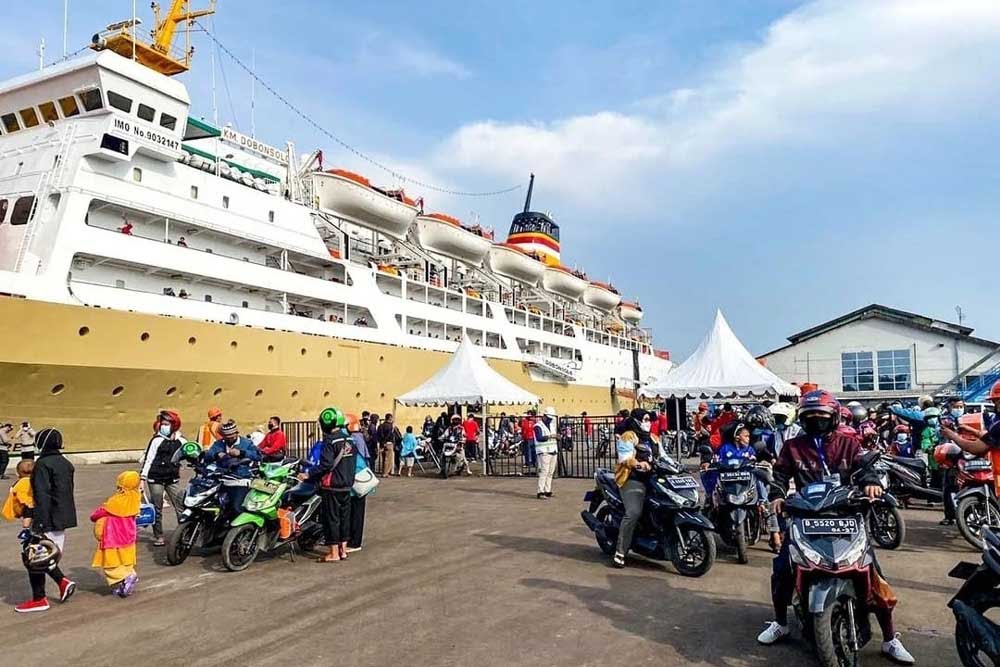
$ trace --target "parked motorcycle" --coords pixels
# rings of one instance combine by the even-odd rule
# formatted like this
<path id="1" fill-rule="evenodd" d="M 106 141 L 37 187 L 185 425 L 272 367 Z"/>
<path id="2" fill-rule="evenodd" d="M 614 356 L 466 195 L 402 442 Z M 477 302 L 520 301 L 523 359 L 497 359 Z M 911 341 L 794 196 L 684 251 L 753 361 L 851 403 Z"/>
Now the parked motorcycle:
<path id="1" fill-rule="evenodd" d="M 646 498 L 642 516 L 636 528 L 631 549 L 635 552 L 648 558 L 670 561 L 682 576 L 702 577 L 712 568 L 716 554 L 713 523 L 702 513 L 702 490 L 700 484 L 676 462 L 668 456 L 662 456 L 654 462 L 648 478 Z M 610 556 L 615 553 L 619 529 L 626 510 L 612 471 L 601 469 L 595 473 L 596 488 L 584 495 L 584 501 L 589 503 L 589 509 L 580 513 L 585 523 L 594 532 L 599 548 Z"/>
<path id="2" fill-rule="evenodd" d="M 489 450 L 494 457 L 511 457 L 521 455 L 521 439 L 519 435 L 508 431 L 495 430 L 488 435 L 488 446 Z"/>
<path id="3" fill-rule="evenodd" d="M 911 500 L 915 499 L 933 503 L 942 502 L 943 498 L 941 490 L 932 487 L 926 463 L 921 459 L 889 455 L 885 455 L 883 459 L 888 469 L 889 484 L 888 489 L 907 509 Z"/>
<path id="4" fill-rule="evenodd" d="M 748 563 L 748 548 L 756 543 L 761 535 L 761 506 L 767 499 L 759 497 L 754 463 L 747 459 L 736 458 L 720 461 L 707 470 L 719 476 L 714 490 L 712 506 L 709 516 L 724 544 L 736 551 L 738 563 Z"/>
<path id="5" fill-rule="evenodd" d="M 789 517 L 789 548 L 795 583 L 794 609 L 802 625 L 805 639 L 814 645 L 819 662 L 824 667 L 854 667 L 860 663 L 859 652 L 871 638 L 869 611 L 866 601 L 870 599 L 874 554 L 864 522 L 868 504 L 867 498 L 853 486 L 842 486 L 837 480 L 809 484 L 785 502 L 784 507 Z M 870 463 L 866 454 L 863 465 Z"/>
<path id="6" fill-rule="evenodd" d="M 600 425 L 597 430 L 598 442 L 597 441 L 596 453 L 597 457 L 604 457 L 608 455 L 611 447 L 611 431 L 607 425 Z"/>
<path id="7" fill-rule="evenodd" d="M 987 459 L 962 457 L 958 461 L 958 483 L 959 491 L 956 496 L 956 520 L 959 531 L 965 540 L 978 549 L 983 549 L 982 529 L 986 527 L 1000 528 L 1000 505 L 997 500 L 991 463 Z"/>
<path id="8" fill-rule="evenodd" d="M 986 616 L 989 611 L 1000 607 L 1000 534 L 990 528 L 984 528 L 982 534 L 985 544 L 981 564 L 960 561 L 948 575 L 965 581 L 949 603 L 956 620 L 955 641 L 960 660 L 965 667 L 985 667 L 1000 664 L 1000 625 Z"/>
<path id="9" fill-rule="evenodd" d="M 300 469 L 300 461 L 296 460 L 286 463 L 265 463 L 260 466 L 260 476 L 251 481 L 250 490 L 243 504 L 243 512 L 234 518 L 223 542 L 222 553 L 224 566 L 231 571 L 242 571 L 249 567 L 261 552 L 273 552 L 288 545 L 293 555 L 296 546 L 303 551 L 311 551 L 323 533 L 316 516 L 322 499 L 310 488 L 303 488 L 296 476 Z"/>

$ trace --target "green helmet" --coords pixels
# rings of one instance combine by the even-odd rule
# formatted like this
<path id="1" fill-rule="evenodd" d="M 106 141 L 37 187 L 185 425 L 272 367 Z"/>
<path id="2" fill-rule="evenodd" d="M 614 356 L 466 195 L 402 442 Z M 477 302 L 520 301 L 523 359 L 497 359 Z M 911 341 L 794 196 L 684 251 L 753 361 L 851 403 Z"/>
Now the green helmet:
<path id="1" fill-rule="evenodd" d="M 346 417 L 337 407 L 328 407 L 321 412 L 318 419 L 321 429 L 325 432 L 331 431 L 336 428 L 342 427 L 346 425 Z"/>
<path id="2" fill-rule="evenodd" d="M 186 442 L 181 449 L 182 458 L 194 460 L 198 458 L 202 452 L 202 448 L 197 442 Z"/>

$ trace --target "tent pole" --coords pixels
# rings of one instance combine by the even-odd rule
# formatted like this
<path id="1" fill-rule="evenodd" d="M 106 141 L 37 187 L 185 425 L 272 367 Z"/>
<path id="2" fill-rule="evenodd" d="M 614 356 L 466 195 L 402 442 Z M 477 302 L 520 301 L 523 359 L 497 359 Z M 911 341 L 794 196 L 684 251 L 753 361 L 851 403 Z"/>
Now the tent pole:
<path id="1" fill-rule="evenodd" d="M 479 434 L 482 456 L 483 476 L 489 476 L 488 459 L 489 454 L 488 447 L 488 439 L 487 434 L 489 409 L 484 397 L 481 397 L 482 415 L 482 427 Z"/>
<path id="2" fill-rule="evenodd" d="M 674 399 L 675 411 L 674 419 L 675 417 L 675 445 L 676 457 L 678 462 L 682 462 L 681 451 L 681 431 L 680 427 L 681 423 L 680 408 L 679 400 L 675 395 Z"/>

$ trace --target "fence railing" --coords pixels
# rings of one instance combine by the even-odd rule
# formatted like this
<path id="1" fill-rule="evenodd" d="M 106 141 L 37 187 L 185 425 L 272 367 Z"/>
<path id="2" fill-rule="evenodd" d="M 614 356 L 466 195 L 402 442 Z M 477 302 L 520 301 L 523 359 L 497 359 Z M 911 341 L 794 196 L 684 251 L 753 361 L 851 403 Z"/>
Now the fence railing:
<path id="1" fill-rule="evenodd" d="M 557 419 L 552 435 L 558 451 L 557 476 L 567 478 L 591 478 L 598 468 L 613 468 L 616 461 L 615 439 L 614 434 L 615 416 L 566 416 Z M 526 441 L 521 437 L 523 417 L 511 417 L 504 421 L 499 417 L 489 417 L 486 421 L 487 445 L 487 474 L 498 476 L 529 476 L 537 473 L 537 462 L 533 442 Z"/>

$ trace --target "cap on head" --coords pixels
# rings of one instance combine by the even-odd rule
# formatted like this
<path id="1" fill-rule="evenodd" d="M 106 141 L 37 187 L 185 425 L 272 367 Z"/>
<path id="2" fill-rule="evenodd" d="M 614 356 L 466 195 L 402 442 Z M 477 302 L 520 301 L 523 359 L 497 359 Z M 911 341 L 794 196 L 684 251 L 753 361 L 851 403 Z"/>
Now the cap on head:
<path id="1" fill-rule="evenodd" d="M 555 408 L 552 406 L 547 406 L 544 411 L 545 416 L 554 417 L 557 415 Z"/>
<path id="2" fill-rule="evenodd" d="M 217 407 L 212 406 L 208 411 L 208 418 L 211 420 L 220 418 L 222 415 L 222 411 Z"/>
<path id="3" fill-rule="evenodd" d="M 224 439 L 238 437 L 239 435 L 239 428 L 234 420 L 229 420 L 222 425 L 220 430 L 221 434 Z"/>

